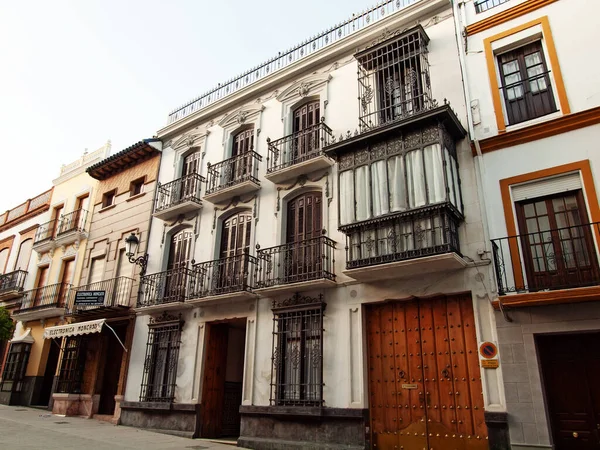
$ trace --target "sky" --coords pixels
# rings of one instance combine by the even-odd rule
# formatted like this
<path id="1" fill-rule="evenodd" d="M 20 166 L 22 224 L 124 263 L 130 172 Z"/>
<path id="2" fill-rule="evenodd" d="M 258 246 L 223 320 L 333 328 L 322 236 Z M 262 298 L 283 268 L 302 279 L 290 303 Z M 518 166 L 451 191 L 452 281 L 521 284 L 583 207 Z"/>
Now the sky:
<path id="1" fill-rule="evenodd" d="M 372 0 L 304 0 L 300 3 L 283 0 L 220 0 L 216 1 L 196 0 L 90 0 L 80 1 L 58 0 L 38 0 L 26 1 L 0 0 L 0 213 L 12 208 L 50 188 L 62 165 L 78 159 L 86 149 L 90 152 L 100 148 L 110 139 L 115 153 L 144 138 L 151 137 L 166 124 L 169 112 L 215 86 L 259 64 L 308 38 L 374 5 Z"/>

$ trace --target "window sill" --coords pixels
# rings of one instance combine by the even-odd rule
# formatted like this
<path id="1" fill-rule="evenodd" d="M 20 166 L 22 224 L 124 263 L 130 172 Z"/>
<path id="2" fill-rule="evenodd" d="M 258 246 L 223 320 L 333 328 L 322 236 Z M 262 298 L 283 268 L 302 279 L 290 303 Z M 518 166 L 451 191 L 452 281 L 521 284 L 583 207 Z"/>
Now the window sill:
<path id="1" fill-rule="evenodd" d="M 100 209 L 100 210 L 97 212 L 102 213 L 106 211 L 107 211 L 116 207 L 116 204 L 111 204 L 113 205 L 110 205 Z"/>
<path id="2" fill-rule="evenodd" d="M 507 125 L 505 130 L 502 132 L 509 133 L 513 131 L 517 131 L 523 129 L 542 123 L 553 120 L 564 115 L 561 110 L 533 119 L 513 125 Z"/>
<path id="3" fill-rule="evenodd" d="M 357 408 L 342 408 L 320 407 L 288 406 L 264 406 L 242 405 L 239 410 L 241 415 L 281 416 L 294 417 L 307 417 L 322 418 L 329 417 L 336 418 L 359 419 L 365 419 L 367 409 Z"/>
<path id="4" fill-rule="evenodd" d="M 120 407 L 125 410 L 138 410 L 161 411 L 181 411 L 196 412 L 200 405 L 201 404 L 187 404 L 168 402 L 140 402 L 122 401 Z"/>
<path id="5" fill-rule="evenodd" d="M 125 200 L 128 202 L 135 200 L 146 195 L 146 192 L 143 192 L 129 197 Z"/>

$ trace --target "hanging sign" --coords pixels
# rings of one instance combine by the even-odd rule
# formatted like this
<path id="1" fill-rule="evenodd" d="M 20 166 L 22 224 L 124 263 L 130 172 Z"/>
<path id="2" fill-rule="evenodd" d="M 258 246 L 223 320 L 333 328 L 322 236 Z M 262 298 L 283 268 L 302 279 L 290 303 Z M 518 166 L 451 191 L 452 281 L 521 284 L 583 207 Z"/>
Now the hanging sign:
<path id="1" fill-rule="evenodd" d="M 104 304 L 105 298 L 105 291 L 77 291 L 75 294 L 75 305 L 82 306 L 100 306 Z"/>

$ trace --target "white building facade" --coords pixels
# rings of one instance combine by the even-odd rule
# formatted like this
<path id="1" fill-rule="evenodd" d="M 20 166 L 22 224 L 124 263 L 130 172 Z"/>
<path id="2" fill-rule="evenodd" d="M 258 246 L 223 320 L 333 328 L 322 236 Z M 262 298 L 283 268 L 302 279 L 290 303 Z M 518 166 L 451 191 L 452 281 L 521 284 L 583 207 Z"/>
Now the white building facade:
<path id="1" fill-rule="evenodd" d="M 497 291 L 494 295 L 500 361 L 503 377 L 512 449 L 546 448 L 568 449 L 597 447 L 600 443 L 598 419 L 598 336 L 600 313 L 598 290 L 598 210 L 597 190 L 599 163 L 596 148 L 600 130 L 598 64 L 583 58 L 600 31 L 592 17 L 597 5 L 593 2 L 498 0 L 483 0 L 455 4 L 457 28 L 465 32 L 461 55 L 466 65 L 467 95 L 472 119 L 473 155 L 482 172 L 481 183 L 491 243 L 489 250 L 495 266 Z"/>
<path id="2" fill-rule="evenodd" d="M 477 180 L 480 176 L 467 136 L 468 120 L 452 5 L 445 0 L 393 0 L 380 5 L 217 88 L 171 114 L 168 125 L 157 133 L 164 143 L 149 244 L 149 265 L 141 286 L 121 420 L 123 424 L 178 431 L 197 437 L 237 437 L 239 445 L 250 448 L 507 448 L 505 387 L 500 369 L 480 367 L 480 343 L 497 341 L 493 303 L 493 273 Z"/>

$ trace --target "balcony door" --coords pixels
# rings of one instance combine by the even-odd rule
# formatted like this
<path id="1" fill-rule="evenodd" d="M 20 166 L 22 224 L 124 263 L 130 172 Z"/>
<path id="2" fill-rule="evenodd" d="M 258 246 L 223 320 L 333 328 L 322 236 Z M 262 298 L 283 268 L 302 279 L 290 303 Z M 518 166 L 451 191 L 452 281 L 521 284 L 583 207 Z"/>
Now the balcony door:
<path id="1" fill-rule="evenodd" d="M 247 255 L 249 255 L 252 224 L 252 213 L 249 211 L 244 211 L 233 215 L 223 222 L 218 269 L 215 273 L 213 280 L 213 289 L 217 294 L 233 290 L 243 289 L 247 283 L 246 273 L 248 269 Z"/>
<path id="2" fill-rule="evenodd" d="M 294 162 L 299 162 L 310 157 L 312 152 L 320 148 L 320 139 L 318 126 L 320 119 L 320 101 L 316 100 L 301 106 L 294 111 L 293 131 L 294 137 L 294 146 L 292 150 L 291 160 Z"/>
<path id="3" fill-rule="evenodd" d="M 225 167 L 225 177 L 232 182 L 239 182 L 243 181 L 248 177 L 252 175 L 252 156 L 250 152 L 253 150 L 254 133 L 254 129 L 250 128 L 240 132 L 234 136 L 230 163 L 229 167 Z"/>
<path id="4" fill-rule="evenodd" d="M 67 295 L 69 286 L 73 278 L 73 274 L 75 266 L 75 259 L 63 261 L 62 275 L 61 278 L 61 284 L 59 290 L 58 302 L 58 306 L 62 306 L 65 305 Z"/>
<path id="5" fill-rule="evenodd" d="M 187 278 L 187 270 L 190 258 L 193 233 L 190 229 L 185 229 L 173 235 L 171 239 L 169 251 L 165 289 L 165 299 L 173 299 L 170 301 L 179 301 L 185 297 Z"/>
<path id="6" fill-rule="evenodd" d="M 89 195 L 88 195 L 77 198 L 76 211 L 73 223 L 71 224 L 71 228 L 81 231 L 85 231 L 85 223 L 86 223 L 89 206 Z"/>
<path id="7" fill-rule="evenodd" d="M 43 296 L 43 289 L 46 285 L 48 280 L 49 270 L 49 266 L 45 266 L 40 268 L 38 272 L 36 287 L 36 291 L 35 295 L 34 304 L 27 307 L 38 306 L 42 302 Z"/>
<path id="8" fill-rule="evenodd" d="M 198 197 L 199 187 L 199 177 L 194 177 L 190 175 L 200 174 L 201 152 L 197 151 L 184 157 L 183 161 L 182 176 L 181 199 Z"/>
<path id="9" fill-rule="evenodd" d="M 46 238 L 54 238 L 60 230 L 59 228 L 60 226 L 60 222 L 63 211 L 64 205 L 60 205 L 60 206 L 55 207 L 53 213 L 53 221 L 51 227 L 51 234 Z"/>
<path id="10" fill-rule="evenodd" d="M 592 227 L 589 222 L 581 189 L 554 196 L 518 202 L 516 206 L 518 221 L 522 236 L 522 244 L 525 258 L 525 267 L 530 291 L 575 287 L 588 285 L 597 281 L 599 274 L 597 257 L 592 235 Z"/>
<path id="11" fill-rule="evenodd" d="M 319 238 L 322 234 L 322 192 L 307 192 L 291 200 L 288 204 L 288 209 L 286 231 L 286 238 L 287 244 L 284 266 L 285 270 L 284 275 L 286 282 L 297 282 L 317 277 L 322 267 L 322 247 Z"/>

